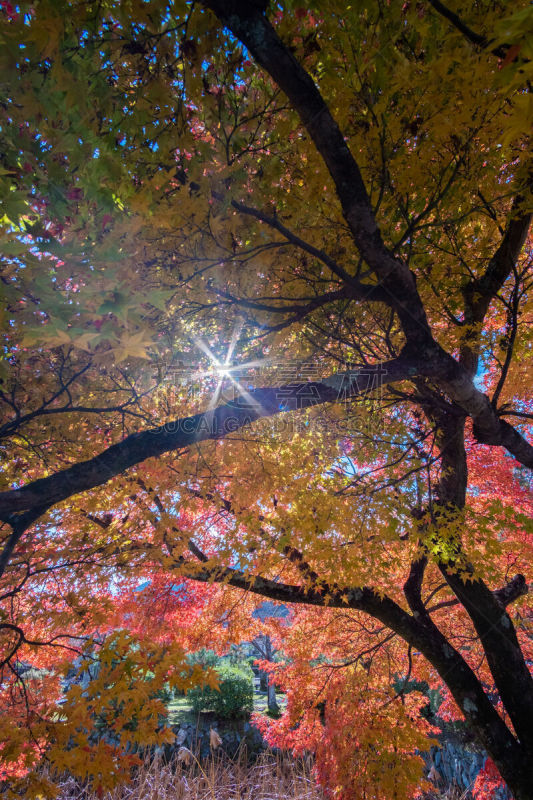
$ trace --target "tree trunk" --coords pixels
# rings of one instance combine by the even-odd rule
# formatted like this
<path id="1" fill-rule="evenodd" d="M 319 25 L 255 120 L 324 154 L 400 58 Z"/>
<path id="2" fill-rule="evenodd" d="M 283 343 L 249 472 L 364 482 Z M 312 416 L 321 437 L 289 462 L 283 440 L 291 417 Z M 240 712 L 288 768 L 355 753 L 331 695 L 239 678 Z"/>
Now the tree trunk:
<path id="1" fill-rule="evenodd" d="M 279 714 L 280 709 L 277 703 L 276 694 L 275 684 L 269 682 L 267 689 L 267 706 L 270 713 L 275 715 Z"/>
<path id="2" fill-rule="evenodd" d="M 461 572 L 466 571 L 474 575 L 474 570 L 465 562 L 461 540 L 456 543 L 457 560 L 439 564 L 443 576 L 471 619 L 485 653 L 501 702 L 512 723 L 514 734 L 508 726 L 495 724 L 473 696 L 469 699 L 468 694 L 459 704 L 473 731 L 493 760 L 516 800 L 533 800 L 533 680 L 520 648 L 513 623 L 504 606 L 481 579 L 463 580 L 456 566 L 461 563 Z M 460 514 L 465 507 L 468 478 L 466 452 L 464 442 L 464 418 L 442 413 L 434 417 L 440 437 L 442 459 L 436 518 L 442 513 L 444 519 L 456 513 Z M 454 695 L 455 676 L 440 673 Z M 483 689 L 487 704 L 492 702 Z"/>

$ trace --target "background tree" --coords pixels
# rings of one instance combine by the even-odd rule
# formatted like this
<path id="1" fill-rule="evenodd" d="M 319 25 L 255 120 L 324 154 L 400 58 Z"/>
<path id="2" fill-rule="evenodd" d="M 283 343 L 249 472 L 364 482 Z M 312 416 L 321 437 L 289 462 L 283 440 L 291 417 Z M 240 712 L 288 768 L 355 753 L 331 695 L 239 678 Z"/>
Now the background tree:
<path id="1" fill-rule="evenodd" d="M 264 622 L 264 632 L 259 633 L 251 642 L 251 648 L 260 662 L 267 662 L 260 665 L 260 688 L 267 693 L 267 707 L 269 714 L 277 716 L 280 711 L 276 696 L 276 685 L 270 678 L 269 671 L 265 671 L 265 666 L 270 667 L 281 655 L 272 636 L 277 633 L 282 638 L 284 625 L 279 622 L 290 623 L 290 614 L 286 607 L 277 605 L 267 600 L 253 612 L 254 617 Z M 271 630 L 269 632 L 269 623 L 274 620 Z"/>
<path id="2" fill-rule="evenodd" d="M 378 797 L 408 795 L 419 780 L 413 752 L 422 746 L 416 695 L 390 694 L 393 675 L 403 674 L 442 683 L 518 800 L 532 798 L 533 700 L 527 584 L 521 572 L 531 560 L 529 472 L 533 462 L 526 383 L 531 347 L 530 159 L 531 8 L 483 1 L 450 8 L 440 3 L 323 2 L 312 5 L 218 2 L 75 3 L 2 4 L 2 95 L 2 285 L 6 298 L 2 385 L 4 461 L 1 476 L 2 684 L 7 713 L 31 739 L 36 705 L 13 668 L 17 658 L 56 668 L 57 654 L 116 622 L 117 586 L 131 588 L 163 571 L 167 587 L 187 579 L 236 588 L 213 589 L 199 628 L 243 636 L 242 613 L 253 594 L 303 606 L 297 627 L 301 663 L 315 669 L 308 625 L 328 628 L 336 680 L 329 680 L 323 774 L 347 795 L 361 786 Z M 317 685 L 314 698 L 301 691 L 291 710 L 301 739 L 316 737 Z M 42 725 L 35 753 L 46 752 L 51 733 Z M 356 722 L 360 732 L 355 748 L 345 729 Z"/>

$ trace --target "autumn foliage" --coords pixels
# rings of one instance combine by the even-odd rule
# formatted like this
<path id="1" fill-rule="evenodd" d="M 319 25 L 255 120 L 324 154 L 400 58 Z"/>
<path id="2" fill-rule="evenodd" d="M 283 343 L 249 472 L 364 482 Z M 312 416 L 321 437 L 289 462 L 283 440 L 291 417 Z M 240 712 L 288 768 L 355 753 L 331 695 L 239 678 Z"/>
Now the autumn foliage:
<path id="1" fill-rule="evenodd" d="M 287 709 L 279 719 L 254 719 L 272 745 L 316 756 L 316 775 L 332 798 L 400 800 L 428 788 L 421 754 L 439 731 L 427 709 L 428 691 L 439 691 L 441 719 L 461 721 L 490 758 L 475 785 L 480 800 L 504 781 L 516 800 L 533 798 L 533 658 L 528 576 L 533 558 L 531 404 L 528 386 L 533 351 L 530 146 L 533 13 L 525 0 L 313 2 L 138 0 L 100 3 L 56 1 L 0 4 L 0 286 L 3 293 L 0 404 L 0 776 L 8 796 L 45 797 L 65 770 L 100 792 L 130 777 L 142 753 L 171 740 L 160 691 L 216 684 L 216 674 L 189 666 L 185 653 L 207 646 L 222 654 L 232 644 L 268 634 L 283 657 L 261 665 L 287 693 Z M 287 608 L 283 616 L 257 614 L 266 598 Z M 98 661 L 99 675 L 85 687 L 80 676 Z"/>

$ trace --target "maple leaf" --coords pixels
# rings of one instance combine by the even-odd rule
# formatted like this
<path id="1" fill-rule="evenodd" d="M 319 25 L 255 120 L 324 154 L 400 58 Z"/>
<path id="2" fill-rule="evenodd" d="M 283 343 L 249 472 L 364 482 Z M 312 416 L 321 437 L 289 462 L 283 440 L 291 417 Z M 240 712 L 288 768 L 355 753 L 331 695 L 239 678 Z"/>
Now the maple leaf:
<path id="1" fill-rule="evenodd" d="M 153 342 L 143 330 L 135 334 L 125 335 L 120 339 L 119 344 L 112 349 L 117 364 L 129 358 L 138 358 L 149 359 L 148 348 L 153 347 Z"/>

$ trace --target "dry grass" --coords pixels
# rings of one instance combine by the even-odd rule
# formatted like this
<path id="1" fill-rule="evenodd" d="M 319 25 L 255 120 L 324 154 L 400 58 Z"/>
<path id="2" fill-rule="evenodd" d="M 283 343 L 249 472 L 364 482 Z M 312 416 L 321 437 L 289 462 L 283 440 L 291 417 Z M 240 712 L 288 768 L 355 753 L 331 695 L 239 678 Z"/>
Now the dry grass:
<path id="1" fill-rule="evenodd" d="M 422 800 L 471 800 L 472 796 L 471 791 L 472 787 L 466 790 L 462 790 L 455 786 L 452 786 L 445 790 L 425 793 Z"/>
<path id="2" fill-rule="evenodd" d="M 244 759 L 214 758 L 200 764 L 196 759 L 187 765 L 181 763 L 176 759 L 166 764 L 159 759 L 153 760 L 137 771 L 131 783 L 103 795 L 104 800 L 323 800 L 323 795 L 312 777 L 310 764 L 304 761 L 296 761 L 288 757 L 266 753 L 253 765 L 247 765 Z M 81 786 L 73 780 L 66 779 L 62 784 L 57 800 L 103 800 L 94 792 Z"/>

